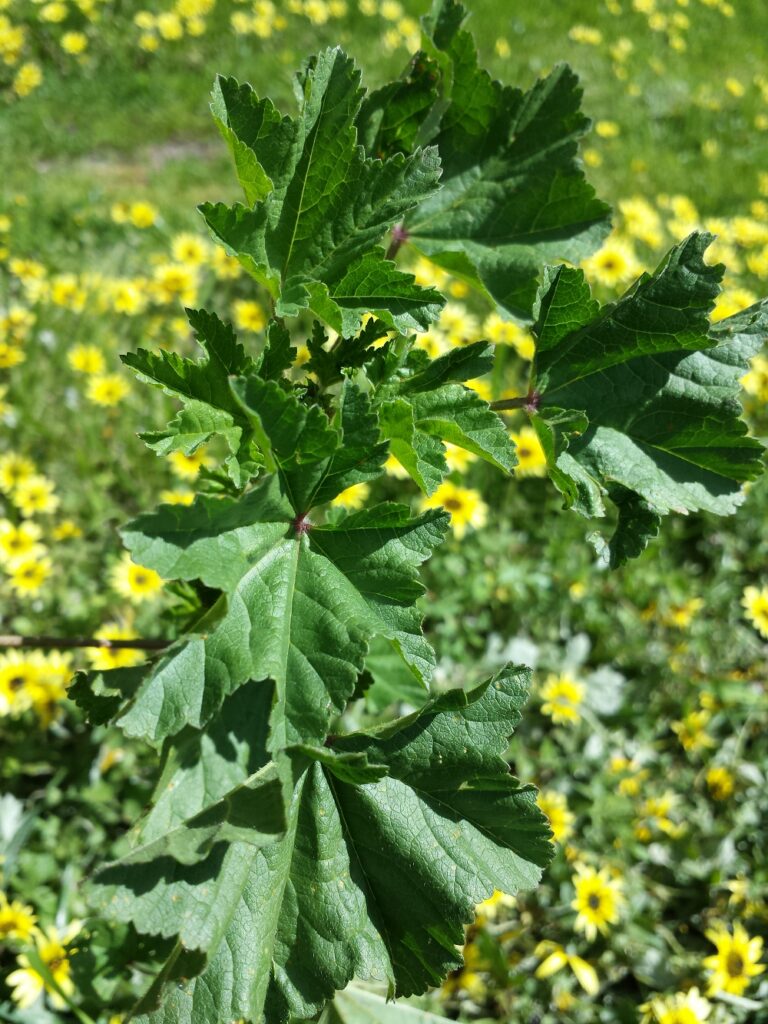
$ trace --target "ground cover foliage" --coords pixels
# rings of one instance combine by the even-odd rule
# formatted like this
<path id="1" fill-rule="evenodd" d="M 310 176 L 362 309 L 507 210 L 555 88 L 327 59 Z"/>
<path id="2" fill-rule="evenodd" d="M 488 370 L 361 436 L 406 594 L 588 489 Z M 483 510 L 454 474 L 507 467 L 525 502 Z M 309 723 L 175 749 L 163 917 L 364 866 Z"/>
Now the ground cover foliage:
<path id="1" fill-rule="evenodd" d="M 741 421 L 742 383 L 759 431 L 766 313 L 743 290 L 719 288 L 724 268 L 707 255 L 714 243 L 679 196 L 671 202 L 675 225 L 637 198 L 620 209 L 628 241 L 608 239 L 609 210 L 587 182 L 576 152 L 587 127 L 575 74 L 558 66 L 526 92 L 500 84 L 480 68 L 460 4 L 436 2 L 403 78 L 366 94 L 356 64 L 338 47 L 320 51 L 298 71 L 291 115 L 232 78 L 217 79 L 211 106 L 246 200 L 200 207 L 215 243 L 184 233 L 148 275 L 51 274 L 37 261 L 11 256 L 4 359 L 12 388 L 8 412 L 45 437 L 47 416 L 24 402 L 36 351 L 53 351 L 69 316 L 90 309 L 129 325 L 134 345 L 122 358 L 137 380 L 107 369 L 104 344 L 71 345 L 65 361 L 101 417 L 105 451 L 86 471 L 110 484 L 58 518 L 60 488 L 38 470 L 33 447 L 6 453 L 0 466 L 8 513 L 1 530 L 12 629 L 41 632 L 54 616 L 65 632 L 164 638 L 163 653 L 93 649 L 93 670 L 74 677 L 69 653 L 12 651 L 3 656 L 4 776 L 13 784 L 2 809 L 7 889 L 0 911 L 9 960 L 7 1019 L 190 1021 L 426 1016 L 380 996 L 415 996 L 439 1015 L 511 1019 L 746 1020 L 763 1011 L 760 999 L 762 704 L 757 633 L 766 632 L 759 515 L 731 533 L 714 516 L 733 514 L 760 473 L 762 447 Z M 111 563 L 106 593 L 93 598 L 86 584 L 109 518 L 120 519 L 126 554 Z M 730 257 L 745 249 L 759 278 L 760 209 L 732 230 Z M 111 211 L 138 232 L 157 215 L 148 203 Z M 133 405 L 147 453 L 142 461 L 118 414 Z M 733 601 L 733 566 L 743 566 L 748 627 Z M 137 476 L 113 482 L 112 461 L 124 451 Z M 128 603 L 105 623 L 113 592 Z M 187 486 L 164 487 L 167 464 Z M 524 742 L 508 743 L 523 714 Z M 668 230 L 668 253 L 651 255 Z"/>

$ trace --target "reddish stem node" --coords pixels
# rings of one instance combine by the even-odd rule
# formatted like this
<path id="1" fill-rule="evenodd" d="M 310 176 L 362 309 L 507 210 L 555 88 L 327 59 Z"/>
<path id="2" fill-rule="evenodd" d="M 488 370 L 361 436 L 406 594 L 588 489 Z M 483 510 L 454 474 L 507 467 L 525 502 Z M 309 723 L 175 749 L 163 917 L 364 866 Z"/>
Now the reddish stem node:
<path id="1" fill-rule="evenodd" d="M 308 533 L 313 525 L 307 513 L 302 513 L 295 517 L 292 524 L 297 536 L 300 537 Z"/>

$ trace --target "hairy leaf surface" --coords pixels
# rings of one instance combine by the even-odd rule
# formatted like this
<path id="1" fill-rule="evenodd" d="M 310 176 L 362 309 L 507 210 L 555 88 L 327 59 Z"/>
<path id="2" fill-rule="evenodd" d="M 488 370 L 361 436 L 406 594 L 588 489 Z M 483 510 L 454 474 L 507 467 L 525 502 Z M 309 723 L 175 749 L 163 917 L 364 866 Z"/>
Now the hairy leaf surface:
<path id="1" fill-rule="evenodd" d="M 341 333 L 352 334 L 359 328 L 363 313 L 372 312 L 397 330 L 423 330 L 438 316 L 444 300 L 436 291 L 417 287 L 412 276 L 397 269 L 376 245 L 389 227 L 436 190 L 441 169 L 435 148 L 370 160 L 358 143 L 355 122 L 364 96 L 357 67 L 340 49 L 329 49 L 310 59 L 297 78 L 298 117 L 281 117 L 269 99 L 259 99 L 248 85 L 239 85 L 234 79 L 218 78 L 212 107 L 221 131 L 231 148 L 249 206 L 203 205 L 200 210 L 213 234 L 274 297 L 277 316 L 294 316 L 306 309 Z"/>
<path id="2" fill-rule="evenodd" d="M 721 514 L 732 513 L 742 499 L 742 484 L 761 473 L 762 444 L 747 435 L 738 400 L 739 380 L 766 332 L 766 318 L 760 307 L 711 327 L 708 319 L 724 268 L 705 264 L 703 256 L 712 236 L 696 233 L 673 248 L 654 274 L 644 274 L 622 299 L 602 308 L 593 300 L 582 272 L 566 267 L 550 268 L 539 296 L 533 386 L 540 395 L 539 411 L 546 421 L 549 407 L 580 410 L 589 424 L 557 459 L 556 468 L 578 484 L 585 475 L 599 494 L 618 497 L 619 529 L 611 555 L 614 565 L 639 552 L 658 528 L 658 514 L 704 510 Z"/>
<path id="3" fill-rule="evenodd" d="M 151 352 L 142 349 L 123 355 L 122 360 L 142 378 L 159 387 L 167 393 L 182 400 L 184 407 L 162 431 L 141 434 L 147 444 L 161 456 L 177 450 L 190 455 L 215 434 L 223 435 L 232 454 L 227 463 L 229 473 L 235 483 L 242 486 L 256 469 L 250 447 L 251 433 L 249 425 L 231 392 L 229 376 L 253 372 L 255 364 L 236 340 L 232 327 L 204 310 L 187 310 L 189 320 L 206 355 L 204 359 L 195 361 L 166 350 Z"/>
<path id="4" fill-rule="evenodd" d="M 446 531 L 447 515 L 432 511 L 413 519 L 403 506 L 386 505 L 359 512 L 330 527 L 298 528 L 294 511 L 274 477 L 239 500 L 199 497 L 192 506 L 166 506 L 129 524 L 123 531 L 124 542 L 137 560 L 168 578 L 196 580 L 222 592 L 227 609 L 208 632 L 182 641 L 158 662 L 117 722 L 127 733 L 156 741 L 180 731 L 186 725 L 201 727 L 217 712 L 225 698 L 250 679 L 275 679 L 278 693 L 272 715 L 272 749 L 298 742 L 323 742 L 331 716 L 341 711 L 354 690 L 370 637 L 386 636 L 421 680 L 429 679 L 435 656 L 420 632 L 420 614 L 413 605 L 423 590 L 415 571 Z"/>
<path id="5" fill-rule="evenodd" d="M 577 159 L 577 145 L 590 123 L 580 110 L 581 92 L 576 76 L 565 66 L 558 67 L 526 93 L 495 81 L 479 66 L 472 35 L 461 27 L 466 11 L 456 0 L 436 0 L 427 21 L 426 49 L 443 71 L 444 112 L 431 142 L 438 148 L 443 169 L 442 189 L 405 218 L 410 243 L 441 266 L 482 286 L 506 312 L 529 318 L 539 273 L 545 262 L 562 258 L 576 263 L 596 248 L 608 231 L 608 206 L 596 199 Z"/>
<path id="6" fill-rule="evenodd" d="M 535 804 L 534 791 L 515 783 L 502 756 L 527 694 L 528 671 L 509 668 L 468 694 L 458 690 L 430 702 L 422 711 L 379 730 L 338 738 L 316 754 L 305 746 L 295 761 L 296 785 L 285 838 L 269 846 L 224 841 L 190 865 L 164 858 L 148 863 L 119 862 L 98 872 L 95 889 L 106 913 L 121 920 L 128 915 L 142 932 L 179 936 L 185 948 L 205 950 L 210 963 L 202 975 L 180 985 L 172 997 L 182 1020 L 201 1024 L 213 1005 L 207 994 L 217 993 L 216 1011 L 204 1024 L 242 1017 L 275 1021 L 312 1016 L 354 976 L 384 982 L 393 994 L 420 992 L 461 963 L 457 948 L 476 904 L 497 888 L 511 893 L 534 884 L 551 853 L 547 823 Z M 354 781 L 349 764 L 381 766 L 364 776 L 378 781 Z M 212 911 L 209 887 L 221 887 Z"/>

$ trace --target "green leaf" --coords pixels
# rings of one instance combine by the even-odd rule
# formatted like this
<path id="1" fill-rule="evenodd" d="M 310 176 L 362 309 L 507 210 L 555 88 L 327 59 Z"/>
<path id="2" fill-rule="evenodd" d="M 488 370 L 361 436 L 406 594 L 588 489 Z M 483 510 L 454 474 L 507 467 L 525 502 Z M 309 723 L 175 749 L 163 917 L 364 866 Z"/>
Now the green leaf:
<path id="1" fill-rule="evenodd" d="M 296 119 L 280 116 L 269 100 L 258 100 L 248 86 L 240 86 L 231 79 L 218 79 L 214 99 L 214 114 L 235 156 L 235 161 L 251 207 L 204 204 L 200 209 L 215 238 L 274 296 L 277 316 L 295 316 L 306 309 L 341 333 L 352 334 L 359 328 L 363 314 L 371 311 L 399 330 L 423 329 L 438 316 L 443 300 L 437 292 L 414 285 L 412 276 L 397 270 L 376 246 L 388 228 L 436 190 L 441 167 L 434 148 L 404 156 L 399 153 L 383 161 L 367 159 L 357 140 L 355 122 L 363 97 L 358 68 L 340 49 L 330 49 L 312 58 L 298 76 L 299 113 Z"/>
<path id="2" fill-rule="evenodd" d="M 159 455 L 165 456 L 175 451 L 181 451 L 188 455 L 192 454 L 203 444 L 216 434 L 224 437 L 230 449 L 234 454 L 238 451 L 242 434 L 242 427 L 235 425 L 234 418 L 230 413 L 214 408 L 206 403 L 190 400 L 168 424 L 164 431 L 144 432 L 139 435 L 144 442 Z"/>
<path id="3" fill-rule="evenodd" d="M 449 442 L 467 450 L 506 472 L 511 472 L 516 464 L 514 445 L 502 420 L 477 393 L 459 384 L 446 384 L 433 389 L 412 391 L 408 381 L 398 389 L 382 389 L 382 403 L 379 414 L 382 436 L 389 440 L 391 451 L 411 474 L 416 483 L 429 495 L 436 489 L 446 472 L 443 442 Z M 423 383 L 428 386 L 431 369 L 427 367 Z M 444 368 L 450 373 L 450 361 Z"/>
<path id="4" fill-rule="evenodd" d="M 388 326 L 373 317 L 357 335 L 350 337 L 339 337 L 330 347 L 327 333 L 317 320 L 313 325 L 312 334 L 307 343 L 310 358 L 305 365 L 307 372 L 313 374 L 324 389 L 344 379 L 345 370 L 360 368 L 373 356 L 371 346 L 388 333 Z"/>
<path id="5" fill-rule="evenodd" d="M 105 724 L 113 718 L 124 701 L 135 693 L 148 670 L 148 666 L 144 664 L 136 667 L 114 669 L 109 671 L 77 672 L 67 691 L 67 695 L 85 714 L 89 722 L 94 725 Z"/>
<path id="6" fill-rule="evenodd" d="M 231 325 L 223 323 L 216 315 L 203 311 L 187 310 L 188 318 L 206 355 L 204 359 L 194 361 L 165 350 L 150 352 L 142 349 L 123 355 L 121 359 L 143 379 L 182 400 L 184 407 L 169 423 L 164 431 L 143 433 L 144 441 L 161 456 L 179 450 L 190 454 L 216 434 L 223 436 L 233 456 L 226 465 L 236 486 L 243 486 L 254 469 L 250 444 L 251 433 L 248 422 L 231 392 L 229 380 L 232 375 L 252 373 L 256 366 L 236 339 Z"/>
<path id="7" fill-rule="evenodd" d="M 274 762 L 269 763 L 215 802 L 151 841 L 142 843 L 120 860 L 123 867 L 145 864 L 167 858 L 184 865 L 195 864 L 209 855 L 216 844 L 237 842 L 257 846 L 269 845 L 285 832 L 285 818 L 283 800 L 283 785 Z"/>
<path id="8" fill-rule="evenodd" d="M 355 977 L 384 983 L 393 995 L 420 992 L 462 963 L 458 949 L 475 905 L 498 888 L 511 893 L 535 884 L 552 851 L 546 820 L 536 806 L 534 790 L 516 785 L 502 756 L 528 690 L 526 670 L 506 670 L 468 694 L 458 691 L 437 699 L 419 713 L 382 730 L 339 738 L 318 753 L 308 749 L 296 763 L 296 786 L 285 838 L 264 848 L 241 842 L 219 843 L 199 863 L 116 863 L 97 872 L 94 889 L 105 913 L 151 934 L 178 935 L 185 948 L 206 951 L 209 963 L 202 976 L 176 984 L 171 1000 L 176 1020 L 197 1024 L 219 1024 L 240 1017 L 278 1022 L 314 1016 L 335 993 Z M 342 781 L 349 766 L 382 765 L 389 774 L 373 782 Z"/>
<path id="9" fill-rule="evenodd" d="M 594 191 L 587 183 L 577 157 L 577 144 L 590 125 L 580 110 L 581 92 L 576 76 L 565 66 L 558 67 L 526 93 L 498 83 L 479 67 L 472 35 L 461 28 L 466 12 L 456 0 L 436 0 L 427 22 L 426 50 L 443 68 L 444 113 L 431 142 L 437 146 L 443 168 L 442 189 L 405 219 L 410 243 L 436 263 L 486 290 L 507 313 L 530 318 L 539 271 L 545 262 L 560 259 L 577 262 L 596 249 L 608 231 L 609 207 L 595 198 Z"/>
<path id="10" fill-rule="evenodd" d="M 136 559 L 167 578 L 198 580 L 226 595 L 226 611 L 206 634 L 186 638 L 159 661 L 117 723 L 128 734 L 157 742 L 189 725 L 200 728 L 215 715 L 225 698 L 250 679 L 274 679 L 278 690 L 273 710 L 271 750 L 301 742 L 320 743 L 325 737 L 331 717 L 344 709 L 362 669 L 368 639 L 386 635 L 423 681 L 428 679 L 435 657 L 421 634 L 419 614 L 412 606 L 423 589 L 416 579 L 417 568 L 448 528 L 446 514 L 429 512 L 412 520 L 401 506 L 383 506 L 353 515 L 335 526 L 309 528 L 298 524 L 291 505 L 280 492 L 277 480 L 272 478 L 239 500 L 199 497 L 192 506 L 161 506 L 156 513 L 140 517 L 122 530 L 125 543 Z"/>
<path id="11" fill-rule="evenodd" d="M 537 347 L 533 370 L 541 417 L 547 419 L 550 406 L 583 411 L 589 421 L 588 427 L 556 461 L 559 470 L 588 477 L 596 490 L 609 496 L 614 485 L 635 493 L 642 503 L 619 491 L 622 510 L 612 560 L 622 560 L 638 543 L 642 547 L 655 530 L 655 514 L 704 510 L 720 514 L 732 513 L 743 499 L 742 484 L 761 473 L 762 444 L 747 435 L 738 400 L 739 380 L 747 368 L 748 357 L 766 331 L 765 314 L 757 308 L 734 323 L 710 327 L 708 316 L 717 294 L 723 267 L 704 264 L 703 255 L 712 237 L 696 233 L 673 248 L 653 275 L 644 274 L 622 299 L 601 309 L 591 297 L 582 272 L 568 267 L 550 268 L 540 293 L 536 327 Z"/>
<path id="12" fill-rule="evenodd" d="M 409 473 L 418 486 L 428 495 L 435 491 L 448 471 L 445 455 L 445 447 L 440 439 L 417 428 L 413 406 L 403 397 L 384 402 L 379 408 L 379 420 L 382 436 L 388 440 L 390 451 Z"/>
<path id="13" fill-rule="evenodd" d="M 330 425 L 327 416 L 318 405 L 304 405 L 294 392 L 284 390 L 277 381 L 267 381 L 253 375 L 246 378 L 234 379 L 231 384 L 233 393 L 241 408 L 241 415 L 245 415 L 249 421 L 255 440 L 263 454 L 268 471 L 274 472 L 280 466 L 320 462 L 331 454 L 338 444 L 338 435 Z"/>
<path id="14" fill-rule="evenodd" d="M 351 984 L 343 991 L 338 993 L 328 1007 L 324 1024 L 448 1024 L 448 1019 L 422 1010 L 402 1002 L 389 1002 L 380 996 Z"/>
<path id="15" fill-rule="evenodd" d="M 258 372 L 260 377 L 266 380 L 281 379 L 285 371 L 292 367 L 296 354 L 296 348 L 291 346 L 291 339 L 290 334 L 283 322 L 274 319 L 269 322 L 267 329 L 267 341 L 258 364 Z"/>
<path id="16" fill-rule="evenodd" d="M 438 97 L 439 70 L 437 64 L 424 53 L 420 52 L 413 57 L 400 80 L 390 83 L 371 93 L 363 101 L 357 119 L 359 139 L 368 154 L 373 157 L 383 159 L 396 153 L 408 154 L 415 148 L 420 130 L 427 119 Z"/>
<path id="17" fill-rule="evenodd" d="M 387 444 L 380 441 L 378 419 L 368 396 L 352 383 L 344 382 L 334 425 L 339 432 L 339 444 L 329 458 L 311 467 L 304 466 L 294 469 L 286 469 L 283 473 L 286 489 L 297 511 L 307 510 L 330 501 L 347 488 L 376 478 L 381 475 L 388 451 Z"/>
<path id="18" fill-rule="evenodd" d="M 610 496 L 618 511 L 617 525 L 608 545 L 609 567 L 613 569 L 618 568 L 629 560 L 640 555 L 650 541 L 658 536 L 661 523 L 661 515 L 638 495 L 623 488 L 615 487 L 610 490 Z"/>
<path id="19" fill-rule="evenodd" d="M 413 331 L 426 331 L 431 323 L 439 318 L 445 300 L 438 291 L 416 285 L 413 275 L 397 269 L 393 261 L 385 260 L 383 250 L 375 249 L 347 269 L 339 280 L 322 292 L 323 297 L 327 296 L 340 311 L 339 316 L 327 313 L 324 306 L 316 307 L 310 300 L 309 307 L 341 334 L 351 334 L 359 328 L 361 321 L 361 312 L 371 311 L 386 324 L 402 333 Z M 295 315 L 301 307 L 299 307 L 288 315 Z"/>
<path id="20" fill-rule="evenodd" d="M 423 704 L 426 696 L 424 686 L 398 655 L 391 644 L 381 638 L 375 638 L 371 643 L 365 663 L 366 672 L 370 678 L 364 680 L 364 695 L 366 707 L 372 714 L 378 715 L 391 705 L 401 702 L 417 707 Z"/>
<path id="21" fill-rule="evenodd" d="M 475 379 L 488 373 L 493 369 L 494 351 L 493 345 L 483 341 L 454 348 L 430 362 L 425 368 L 406 380 L 400 387 L 401 393 L 411 393 L 433 390 L 443 384 L 451 382 L 462 382 Z"/>

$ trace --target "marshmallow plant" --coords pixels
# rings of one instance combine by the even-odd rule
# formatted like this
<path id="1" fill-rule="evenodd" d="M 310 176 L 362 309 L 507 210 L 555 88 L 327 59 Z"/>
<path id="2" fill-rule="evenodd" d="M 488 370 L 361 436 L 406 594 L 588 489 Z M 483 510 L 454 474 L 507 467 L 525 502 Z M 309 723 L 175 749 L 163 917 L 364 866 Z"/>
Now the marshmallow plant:
<path id="1" fill-rule="evenodd" d="M 211 110 L 233 158 L 245 202 L 200 207 L 212 235 L 270 298 L 271 314 L 262 345 L 248 349 L 213 311 L 187 311 L 203 353 L 197 362 L 161 349 L 123 357 L 140 379 L 179 399 L 179 411 L 164 428 L 142 437 L 160 456 L 218 440 L 223 463 L 191 506 L 163 505 L 129 523 L 121 533 L 133 559 L 170 580 L 189 613 L 172 645 L 142 666 L 79 676 L 71 692 L 96 723 L 109 722 L 161 752 L 156 793 L 118 861 L 99 866 L 89 886 L 94 913 L 146 938 L 144 985 L 128 1018 L 152 1024 L 221 1024 L 238 1020 L 282 1024 L 292 1019 L 415 1016 L 376 999 L 422 993 L 460 965 L 464 929 L 482 899 L 535 886 L 551 855 L 550 832 L 531 787 L 514 778 L 505 756 L 529 688 L 529 670 L 511 665 L 468 690 L 431 691 L 436 655 L 421 629 L 419 568 L 445 536 L 450 514 L 384 502 L 347 514 L 329 503 L 348 487 L 376 480 L 392 454 L 426 495 L 433 494 L 447 473 L 446 441 L 512 475 L 516 449 L 499 411 L 523 408 L 546 453 L 549 476 L 568 507 L 588 517 L 609 516 L 614 526 L 601 554 L 614 567 L 641 552 L 668 511 L 732 513 L 761 467 L 761 447 L 739 419 L 739 380 L 767 331 L 761 305 L 713 325 L 709 321 L 723 269 L 704 262 L 709 236 L 692 234 L 616 302 L 601 307 L 577 264 L 597 248 L 609 229 L 609 211 L 586 181 L 576 151 L 589 123 L 580 110 L 581 89 L 569 68 L 559 66 L 527 92 L 496 82 L 481 67 L 457 0 L 436 0 L 424 23 L 423 44 L 399 80 L 367 93 L 355 62 L 338 48 L 310 57 L 295 77 L 296 112 L 289 116 L 231 77 L 216 81 Z M 414 342 L 439 316 L 446 299 L 398 265 L 404 251 L 423 256 L 476 290 L 503 318 L 530 325 L 536 345 L 527 395 L 490 404 L 464 384 L 492 370 L 495 347 L 483 341 L 458 346 L 434 360 Z M 389 690 L 404 676 L 424 689 L 419 710 L 372 728 L 345 733 L 342 714 L 372 681 L 366 660 L 373 646 L 399 663 Z M 305 344 L 310 358 L 297 370 L 297 343 Z"/>

